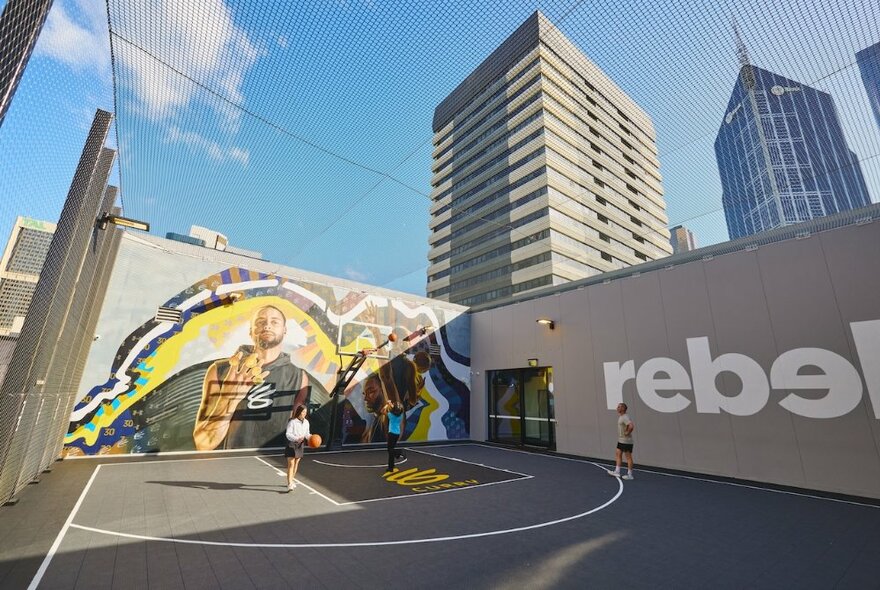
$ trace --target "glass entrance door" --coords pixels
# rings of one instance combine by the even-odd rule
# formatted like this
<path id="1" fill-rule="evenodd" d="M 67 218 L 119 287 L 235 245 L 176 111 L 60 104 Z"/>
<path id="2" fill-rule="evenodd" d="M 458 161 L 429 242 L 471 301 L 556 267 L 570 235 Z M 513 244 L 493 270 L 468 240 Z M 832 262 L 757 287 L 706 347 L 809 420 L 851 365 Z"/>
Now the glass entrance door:
<path id="1" fill-rule="evenodd" d="M 537 446 L 550 449 L 555 449 L 555 420 L 553 408 L 552 379 L 552 368 L 513 369 L 489 372 L 489 440 L 509 444 Z"/>

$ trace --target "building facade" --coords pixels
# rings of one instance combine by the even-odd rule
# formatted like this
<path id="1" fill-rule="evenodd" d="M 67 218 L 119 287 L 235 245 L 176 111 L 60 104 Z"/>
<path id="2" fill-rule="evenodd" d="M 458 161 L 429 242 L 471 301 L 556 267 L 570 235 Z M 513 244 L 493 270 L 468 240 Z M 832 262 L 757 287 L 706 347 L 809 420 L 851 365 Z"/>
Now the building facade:
<path id="1" fill-rule="evenodd" d="M 550 285 L 556 285 L 670 255 L 671 249 L 653 125 L 647 114 L 539 12 L 535 12 L 479 66 L 435 109 L 430 243 L 427 296 L 466 305 L 477 305 Z"/>
<path id="2" fill-rule="evenodd" d="M 856 53 L 856 59 L 859 67 L 862 80 L 879 130 L 880 130 L 880 42 L 879 42 Z"/>
<path id="3" fill-rule="evenodd" d="M 848 146 L 831 96 L 824 92 L 745 62 L 741 69 L 715 142 L 715 150 L 723 192 L 722 200 L 730 238 L 735 239 L 770 229 L 865 206 L 871 202 L 858 159 Z"/>
<path id="4" fill-rule="evenodd" d="M 9 336 L 19 332 L 33 295 L 41 271 L 45 262 L 56 224 L 19 216 L 15 223 L 0 262 L 0 336 Z"/>
<path id="5" fill-rule="evenodd" d="M 41 31 L 54 0 L 7 0 L 0 15 L 0 125 L 2 125 Z"/>
<path id="6" fill-rule="evenodd" d="M 693 232 L 689 229 L 682 225 L 674 226 L 670 231 L 671 235 L 670 241 L 674 254 L 691 251 L 697 249 L 696 241 Z"/>

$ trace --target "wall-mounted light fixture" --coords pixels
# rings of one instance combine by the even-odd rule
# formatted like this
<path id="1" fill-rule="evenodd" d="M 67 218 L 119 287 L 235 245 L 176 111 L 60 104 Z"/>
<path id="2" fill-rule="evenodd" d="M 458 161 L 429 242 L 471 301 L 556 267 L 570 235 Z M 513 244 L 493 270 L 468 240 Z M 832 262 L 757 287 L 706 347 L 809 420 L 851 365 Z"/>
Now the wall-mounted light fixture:
<path id="1" fill-rule="evenodd" d="M 133 219 L 110 214 L 106 214 L 96 220 L 100 229 L 106 229 L 108 224 L 112 224 L 116 225 L 149 232 L 150 226 L 148 222 Z"/>
<path id="2" fill-rule="evenodd" d="M 552 320 L 548 318 L 540 318 L 535 321 L 538 323 L 547 326 L 552 331 L 555 327 L 555 322 Z"/>

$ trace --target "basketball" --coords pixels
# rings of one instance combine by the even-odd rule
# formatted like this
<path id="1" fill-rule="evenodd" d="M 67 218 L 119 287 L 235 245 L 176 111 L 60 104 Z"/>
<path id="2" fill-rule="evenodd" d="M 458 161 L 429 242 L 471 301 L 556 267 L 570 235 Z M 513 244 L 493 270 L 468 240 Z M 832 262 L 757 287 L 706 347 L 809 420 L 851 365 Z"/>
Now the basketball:
<path id="1" fill-rule="evenodd" d="M 308 438 L 308 443 L 309 447 L 314 448 L 320 447 L 322 443 L 322 440 L 319 434 L 313 434 Z"/>

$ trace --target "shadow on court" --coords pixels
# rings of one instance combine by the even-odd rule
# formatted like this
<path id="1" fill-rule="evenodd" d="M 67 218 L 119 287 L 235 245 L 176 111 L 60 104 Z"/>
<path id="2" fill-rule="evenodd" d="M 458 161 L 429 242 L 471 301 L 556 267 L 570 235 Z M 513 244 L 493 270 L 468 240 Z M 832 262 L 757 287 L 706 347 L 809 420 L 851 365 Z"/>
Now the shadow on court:
<path id="1" fill-rule="evenodd" d="M 209 481 L 172 481 L 145 481 L 144 484 L 151 484 L 198 489 L 222 491 L 239 490 L 246 490 L 287 494 L 286 486 L 276 485 L 261 485 L 238 483 L 224 483 Z"/>

